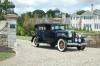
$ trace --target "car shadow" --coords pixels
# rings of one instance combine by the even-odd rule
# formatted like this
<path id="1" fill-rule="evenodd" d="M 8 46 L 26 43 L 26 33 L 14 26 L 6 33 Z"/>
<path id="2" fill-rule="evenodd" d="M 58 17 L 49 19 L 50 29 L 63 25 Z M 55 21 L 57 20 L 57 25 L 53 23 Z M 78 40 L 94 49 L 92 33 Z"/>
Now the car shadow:
<path id="1" fill-rule="evenodd" d="M 98 44 L 90 44 L 88 45 L 87 46 L 87 47 L 96 48 L 100 48 L 100 45 Z"/>
<path id="2" fill-rule="evenodd" d="M 39 46 L 39 48 L 41 48 L 53 50 L 57 50 L 57 47 L 53 47 L 47 46 Z"/>
<path id="3" fill-rule="evenodd" d="M 38 47 L 40 48 L 53 50 L 58 50 L 57 46 L 55 47 L 53 47 L 41 45 L 41 46 Z M 78 48 L 73 47 L 75 48 L 71 47 L 68 47 L 65 52 L 70 52 L 68 51 L 73 52 L 80 51 L 76 49 Z"/>

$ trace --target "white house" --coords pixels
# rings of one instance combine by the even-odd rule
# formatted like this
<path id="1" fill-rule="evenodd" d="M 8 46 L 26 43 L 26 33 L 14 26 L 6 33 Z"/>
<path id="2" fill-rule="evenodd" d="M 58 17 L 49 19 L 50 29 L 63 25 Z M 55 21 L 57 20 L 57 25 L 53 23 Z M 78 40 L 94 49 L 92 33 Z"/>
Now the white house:
<path id="1" fill-rule="evenodd" d="M 75 28 L 79 28 L 84 29 L 85 27 L 86 30 L 99 31 L 100 31 L 100 10 L 96 10 L 98 9 L 95 10 L 87 11 L 81 15 L 78 15 L 75 13 L 71 15 L 71 22 L 70 20 L 71 24 L 71 27 Z"/>

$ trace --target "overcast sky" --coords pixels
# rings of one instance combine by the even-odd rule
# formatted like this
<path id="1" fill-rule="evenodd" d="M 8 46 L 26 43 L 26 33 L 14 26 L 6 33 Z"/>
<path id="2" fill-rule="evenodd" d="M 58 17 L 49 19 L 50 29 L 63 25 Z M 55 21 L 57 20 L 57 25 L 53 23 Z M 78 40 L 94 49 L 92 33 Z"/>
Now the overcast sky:
<path id="1" fill-rule="evenodd" d="M 34 11 L 36 9 L 41 9 L 45 11 L 49 10 L 50 9 L 56 9 L 57 8 L 64 12 L 72 13 L 77 11 L 80 10 L 90 10 L 91 8 L 91 4 L 94 4 L 94 9 L 100 9 L 100 0 L 11 0 L 9 1 L 13 1 L 16 7 L 15 10 L 15 12 L 19 14 L 30 11 Z"/>

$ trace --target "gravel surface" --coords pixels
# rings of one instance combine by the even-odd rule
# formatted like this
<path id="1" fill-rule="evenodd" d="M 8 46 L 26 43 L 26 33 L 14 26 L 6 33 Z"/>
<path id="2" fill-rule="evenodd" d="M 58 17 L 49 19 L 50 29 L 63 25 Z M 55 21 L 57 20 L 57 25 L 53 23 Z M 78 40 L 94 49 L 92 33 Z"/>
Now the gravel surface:
<path id="1" fill-rule="evenodd" d="M 31 41 L 23 40 L 17 40 L 18 44 L 15 48 L 14 50 L 16 51 L 16 56 L 14 57 L 1 62 L 0 61 L 0 66 L 100 66 L 100 49 L 98 48 L 91 48 L 87 47 L 84 51 L 79 51 L 75 48 L 67 48 L 69 49 L 65 52 L 60 52 L 56 49 L 58 48 L 50 48 L 49 46 L 45 45 L 41 45 L 39 48 L 33 47 L 31 43 L 29 42 Z"/>

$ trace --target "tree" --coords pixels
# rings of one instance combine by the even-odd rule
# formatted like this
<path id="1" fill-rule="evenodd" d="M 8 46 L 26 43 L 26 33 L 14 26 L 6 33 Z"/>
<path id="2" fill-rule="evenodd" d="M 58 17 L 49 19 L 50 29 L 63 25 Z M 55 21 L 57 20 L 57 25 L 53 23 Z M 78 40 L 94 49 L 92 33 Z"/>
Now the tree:
<path id="1" fill-rule="evenodd" d="M 28 14 L 32 19 L 32 12 L 27 12 L 27 16 Z"/>
<path id="2" fill-rule="evenodd" d="M 9 0 L 4 0 L 2 3 L 1 0 L 0 1 L 0 20 L 4 20 L 4 18 L 5 20 L 4 15 L 7 14 L 7 9 L 11 8 L 15 8 L 15 5 L 11 2 L 7 1 Z"/>
<path id="3" fill-rule="evenodd" d="M 30 16 L 26 13 L 24 17 L 24 21 L 23 26 L 27 31 L 29 24 Z"/>
<path id="4" fill-rule="evenodd" d="M 71 16 L 67 13 L 66 12 L 66 17 L 70 17 Z"/>
<path id="5" fill-rule="evenodd" d="M 2 5 L 1 0 L 0 1 L 0 15 L 2 12 Z"/>
<path id="6" fill-rule="evenodd" d="M 85 12 L 87 11 L 81 10 L 79 11 L 77 11 L 77 15 L 80 15 L 84 13 Z"/>
<path id="7" fill-rule="evenodd" d="M 53 18 L 54 17 L 54 13 L 52 9 L 51 9 L 46 12 L 46 13 L 49 18 L 52 17 Z"/>
<path id="8" fill-rule="evenodd" d="M 7 0 L 4 0 L 3 4 L 2 2 L 2 7 L 4 14 L 7 14 L 7 9 L 11 8 L 15 8 L 15 5 L 11 2 Z"/>
<path id="9" fill-rule="evenodd" d="M 38 10 L 33 11 L 33 16 L 34 18 L 37 13 L 38 18 L 43 18 L 45 16 L 45 12 L 42 10 L 36 9 Z"/>

